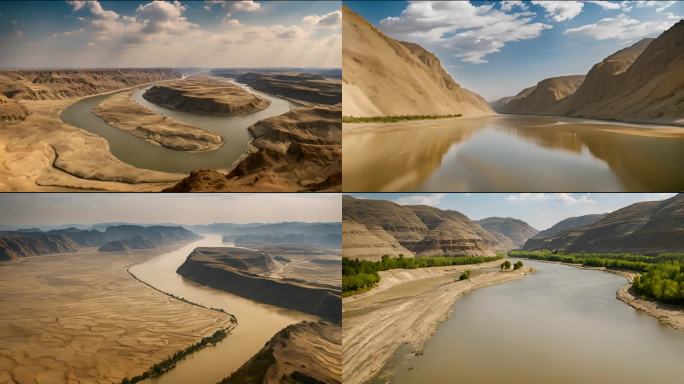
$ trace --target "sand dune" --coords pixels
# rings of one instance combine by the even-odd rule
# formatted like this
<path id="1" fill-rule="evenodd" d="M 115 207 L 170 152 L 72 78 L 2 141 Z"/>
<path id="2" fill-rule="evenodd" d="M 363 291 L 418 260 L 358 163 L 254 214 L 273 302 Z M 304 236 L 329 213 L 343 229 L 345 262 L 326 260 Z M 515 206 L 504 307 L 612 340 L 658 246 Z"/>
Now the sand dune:
<path id="1" fill-rule="evenodd" d="M 493 113 L 491 107 L 478 95 L 459 86 L 442 67 L 438 58 L 417 44 L 397 41 L 387 36 L 350 9 L 343 7 L 343 115 L 359 117 L 367 116 L 418 115 L 432 114 L 436 115 L 457 114 L 468 115 Z"/>

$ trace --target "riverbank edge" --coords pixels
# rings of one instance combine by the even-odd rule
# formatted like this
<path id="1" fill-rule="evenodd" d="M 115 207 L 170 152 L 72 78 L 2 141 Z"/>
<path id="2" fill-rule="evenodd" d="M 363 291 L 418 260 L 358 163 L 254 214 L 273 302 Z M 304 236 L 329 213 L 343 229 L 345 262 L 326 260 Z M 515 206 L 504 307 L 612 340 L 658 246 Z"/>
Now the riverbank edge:
<path id="1" fill-rule="evenodd" d="M 625 304 L 654 318 L 663 324 L 673 328 L 677 330 L 684 331 L 684 309 L 670 308 L 665 304 L 636 295 L 631 292 L 632 285 L 634 277 L 640 273 L 636 272 L 611 269 L 603 267 L 591 267 L 578 264 L 566 263 L 546 260 L 524 259 L 548 263 L 564 265 L 580 269 L 600 271 L 613 274 L 624 277 L 628 283 L 620 288 L 616 291 L 616 298 Z"/>
<path id="2" fill-rule="evenodd" d="M 208 335 L 200 340 L 196 343 L 176 352 L 183 354 L 179 361 L 184 359 L 189 355 L 202 349 L 214 344 L 208 343 L 197 349 L 188 353 L 183 353 L 185 352 L 205 339 L 213 336 L 219 331 L 223 331 L 227 334 L 230 334 L 238 325 L 238 320 L 234 315 L 226 312 L 220 308 L 209 307 L 190 301 L 186 299 L 164 291 L 150 284 L 136 276 L 130 269 L 135 266 L 142 263 L 130 265 L 126 268 L 127 273 L 134 279 L 147 286 L 161 293 L 184 303 L 219 312 L 228 316 L 231 324 L 229 327 L 219 329 L 211 335 Z M 143 380 L 152 377 L 158 377 L 172 369 L 176 366 L 175 362 L 168 368 L 153 376 L 143 377 L 146 373 L 151 371 L 159 364 L 163 363 L 163 361 L 152 366 L 146 371 L 139 375 L 133 376 L 134 377 L 142 377 Z M 131 379 L 125 378 L 122 382 L 122 384 L 134 383 L 138 382 Z M 223 341 L 225 338 L 219 341 Z"/>
<path id="3" fill-rule="evenodd" d="M 511 270 L 506 272 L 505 278 L 497 279 L 490 277 L 480 282 L 472 283 L 472 279 L 467 280 L 471 285 L 457 289 L 449 290 L 449 284 L 452 288 L 454 283 L 436 286 L 432 289 L 417 296 L 424 302 L 431 300 L 432 304 L 438 304 L 424 307 L 425 310 L 419 313 L 420 317 L 427 317 L 428 311 L 433 315 L 433 319 L 424 323 L 422 329 L 415 328 L 404 330 L 412 335 L 406 340 L 393 345 L 383 345 L 383 353 L 374 353 L 373 366 L 356 366 L 353 370 L 357 372 L 354 378 L 346 377 L 344 369 L 347 365 L 344 358 L 344 327 L 343 331 L 343 383 L 365 383 L 379 377 L 401 346 L 407 346 L 411 349 L 404 358 L 409 358 L 421 355 L 425 344 L 437 331 L 440 325 L 453 314 L 457 301 L 465 295 L 475 290 L 519 280 L 536 271 L 533 268 L 526 266 L 519 270 Z M 376 291 L 372 290 L 361 293 L 364 297 L 369 297 L 374 294 L 391 288 L 394 284 L 382 290 Z M 456 273 L 465 268 L 474 266 L 462 265 L 452 269 Z M 418 279 L 410 279 L 403 282 L 414 281 L 427 278 L 422 277 Z M 492 266 L 484 264 L 479 265 L 484 268 Z M 354 298 L 358 300 L 359 296 L 355 295 L 347 298 Z M 501 260 L 494 261 L 498 267 Z M 433 267 L 444 270 L 445 267 Z M 349 300 L 343 299 L 343 310 L 344 302 Z M 343 312 L 343 325 L 344 323 L 344 310 Z M 415 310 L 417 306 L 412 306 Z M 499 274 L 494 276 L 503 276 Z"/>

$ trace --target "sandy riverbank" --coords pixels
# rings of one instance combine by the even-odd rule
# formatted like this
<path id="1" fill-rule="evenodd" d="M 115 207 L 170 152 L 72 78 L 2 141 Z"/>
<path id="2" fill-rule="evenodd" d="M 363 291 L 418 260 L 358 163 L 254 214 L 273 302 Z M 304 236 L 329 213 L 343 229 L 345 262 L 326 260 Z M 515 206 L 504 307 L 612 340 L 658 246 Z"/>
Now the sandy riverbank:
<path id="1" fill-rule="evenodd" d="M 21 263 L 0 264 L 0 288 L 4 293 L 0 302 L 0 382 L 23 382 L 58 383 L 77 382 L 120 383 L 123 378 L 141 374 L 155 364 L 218 330 L 231 327 L 231 317 L 225 314 L 180 301 L 144 285 L 128 274 L 126 267 L 144 261 L 179 246 L 173 245 L 154 250 L 104 255 L 90 248 L 75 254 L 36 257 Z"/>
<path id="2" fill-rule="evenodd" d="M 343 299 L 343 333 L 342 337 L 343 353 L 343 368 L 342 377 L 344 383 L 364 383 L 377 374 L 401 345 L 406 344 L 414 351 L 420 350 L 425 342 L 436 330 L 438 325 L 450 315 L 458 298 L 475 289 L 523 278 L 532 271 L 527 266 L 520 270 L 503 272 L 498 270 L 501 260 L 477 265 L 427 268 L 410 270 L 392 270 L 380 272 L 381 280 L 377 287 L 370 291 Z M 470 270 L 474 272 L 469 280 L 457 281 L 463 270 Z"/>
<path id="3" fill-rule="evenodd" d="M 138 90 L 136 89 L 125 92 L 118 93 L 104 100 L 96 107 L 92 111 L 109 125 L 118 128 L 146 141 L 172 149 L 190 152 L 196 152 L 219 149 L 225 142 L 222 136 L 204 129 L 188 125 L 171 118 L 160 115 L 140 105 L 132 99 L 132 94 Z"/>

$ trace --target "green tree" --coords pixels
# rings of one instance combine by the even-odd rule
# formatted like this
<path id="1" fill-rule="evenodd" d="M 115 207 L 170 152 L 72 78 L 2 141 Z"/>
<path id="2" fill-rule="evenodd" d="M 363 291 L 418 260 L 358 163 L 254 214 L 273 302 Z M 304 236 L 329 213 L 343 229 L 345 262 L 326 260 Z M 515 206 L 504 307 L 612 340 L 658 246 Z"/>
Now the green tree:
<path id="1" fill-rule="evenodd" d="M 460 275 L 459 280 L 460 281 L 464 280 L 469 279 L 470 275 L 470 271 L 468 270 L 466 270 Z"/>
<path id="2" fill-rule="evenodd" d="M 516 270 L 521 269 L 523 265 L 522 261 L 517 261 L 514 265 L 513 269 Z"/>
<path id="3" fill-rule="evenodd" d="M 507 270 L 511 268 L 511 264 L 510 261 L 507 260 L 500 265 L 501 270 Z"/>

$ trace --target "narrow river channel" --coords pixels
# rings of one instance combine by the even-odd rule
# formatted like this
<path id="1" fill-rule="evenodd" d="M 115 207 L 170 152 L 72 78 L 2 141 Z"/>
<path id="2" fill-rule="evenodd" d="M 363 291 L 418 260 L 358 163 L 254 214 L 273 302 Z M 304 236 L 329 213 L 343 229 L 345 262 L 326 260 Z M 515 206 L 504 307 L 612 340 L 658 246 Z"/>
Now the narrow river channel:
<path id="1" fill-rule="evenodd" d="M 523 260 L 526 265 L 533 266 L 537 271 L 525 279 L 474 291 L 456 302 L 452 316 L 440 325 L 435 335 L 426 343 L 423 355 L 406 359 L 395 359 L 394 367 L 386 367 L 392 383 L 467 383 L 471 384 L 498 383 L 561 383 L 596 383 L 607 384 L 644 383 L 675 384 L 684 382 L 684 333 L 661 324 L 657 320 L 630 307 L 615 298 L 616 290 L 627 282 L 623 277 L 599 271 L 583 270 L 563 265 Z"/>
<path id="2" fill-rule="evenodd" d="M 163 254 L 143 263 L 130 268 L 130 272 L 140 279 L 163 291 L 208 307 L 220 308 L 236 316 L 238 325 L 227 338 L 216 346 L 200 350 L 178 363 L 174 369 L 157 378 L 145 381 L 149 383 L 162 384 L 192 383 L 197 384 L 214 384 L 236 370 L 253 355 L 276 333 L 288 325 L 305 320 L 316 320 L 314 316 L 269 305 L 259 303 L 195 283 L 176 273 L 177 268 L 182 264 L 194 248 L 202 246 L 224 246 L 219 235 L 210 235 L 203 239 L 184 246 L 177 250 Z"/>
<path id="3" fill-rule="evenodd" d="M 98 95 L 86 98 L 66 108 L 60 116 L 64 122 L 95 134 L 107 140 L 112 154 L 122 161 L 139 168 L 176 173 L 188 173 L 193 170 L 204 169 L 226 169 L 244 153 L 250 138 L 248 127 L 261 120 L 288 112 L 294 106 L 289 101 L 249 89 L 252 92 L 272 100 L 270 106 L 262 111 L 242 116 L 217 116 L 188 113 L 158 106 L 143 99 L 142 94 L 150 85 L 138 88 L 133 94 L 133 99 L 141 105 L 163 116 L 169 117 L 190 125 L 208 130 L 222 135 L 226 141 L 225 145 L 216 150 L 194 153 L 174 150 L 146 142 L 122 130 L 110 126 L 95 114 L 91 110 L 113 94 Z"/>

